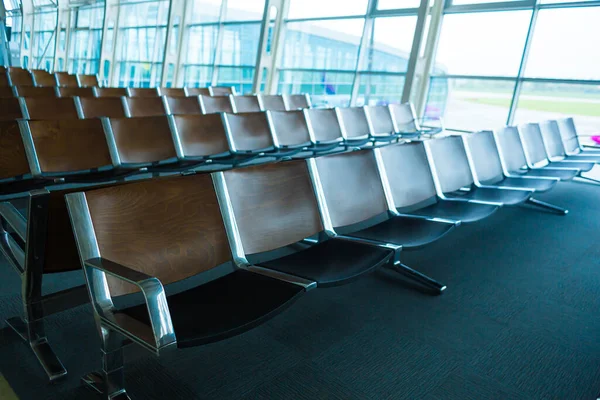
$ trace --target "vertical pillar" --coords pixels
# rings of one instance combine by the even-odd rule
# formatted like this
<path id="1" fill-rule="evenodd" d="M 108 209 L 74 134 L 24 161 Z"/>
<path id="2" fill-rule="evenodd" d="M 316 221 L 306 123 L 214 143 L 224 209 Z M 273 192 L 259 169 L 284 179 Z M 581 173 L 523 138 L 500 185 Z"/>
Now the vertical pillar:
<path id="1" fill-rule="evenodd" d="M 57 5 L 57 16 L 56 33 L 53 66 L 53 71 L 66 71 L 68 68 L 68 55 L 70 31 L 71 10 L 68 6 L 68 0 L 58 0 Z M 60 45 L 64 39 L 64 46 Z M 62 66 L 60 61 L 60 60 L 62 60 Z"/>
<path id="2" fill-rule="evenodd" d="M 20 55 L 20 65 L 25 67 L 26 63 L 28 68 L 33 68 L 32 63 L 32 58 L 34 43 L 34 37 L 33 33 L 35 28 L 34 25 L 33 8 L 33 4 L 32 0 L 22 0 L 21 4 L 22 10 L 22 28 L 21 32 Z M 27 32 L 29 35 L 29 40 L 26 41 Z"/>
<path id="3" fill-rule="evenodd" d="M 402 102 L 405 103 L 410 101 L 412 91 L 416 81 L 422 80 L 422 73 L 418 74 L 419 66 L 419 58 L 421 50 L 421 46 L 425 35 L 425 29 L 429 5 L 429 0 L 421 0 L 420 6 L 418 12 L 418 17 L 413 39 L 413 42 L 403 89 Z"/>
<path id="4" fill-rule="evenodd" d="M 181 57 L 186 19 L 187 9 L 192 7 L 189 3 L 184 0 L 171 0 L 169 10 L 168 22 L 165 47 L 163 58 L 163 65 L 161 77 L 161 86 L 167 87 L 169 66 L 173 65 L 173 74 L 171 82 L 171 86 L 176 87 L 178 86 Z"/>
<path id="5" fill-rule="evenodd" d="M 368 4 L 368 9 L 359 46 L 358 56 L 354 76 L 350 101 L 350 106 L 355 106 L 358 98 L 361 78 L 359 71 L 364 63 L 365 58 L 369 52 L 371 40 L 373 34 L 374 22 L 372 15 L 376 8 L 376 0 L 370 0 Z"/>
<path id="6" fill-rule="evenodd" d="M 114 63 L 117 45 L 119 22 L 119 0 L 106 0 L 105 3 L 102 34 L 100 58 L 99 75 L 100 80 L 106 80 L 107 85 L 114 85 L 113 79 L 115 67 Z"/>

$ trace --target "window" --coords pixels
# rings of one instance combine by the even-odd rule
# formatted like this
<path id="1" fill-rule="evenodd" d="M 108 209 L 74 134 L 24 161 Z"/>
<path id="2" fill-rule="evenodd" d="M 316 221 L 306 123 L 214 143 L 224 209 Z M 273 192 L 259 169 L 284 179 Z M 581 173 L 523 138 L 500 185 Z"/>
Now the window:
<path id="1" fill-rule="evenodd" d="M 522 87 L 517 106 L 515 118 L 515 123 L 536 122 L 544 120 L 571 117 L 575 117 L 578 129 L 581 133 L 596 134 L 600 125 L 600 86 L 596 85 L 532 82 L 525 82 Z"/>
<path id="2" fill-rule="evenodd" d="M 68 70 L 72 73 L 77 73 L 94 74 L 99 72 L 103 21 L 104 11 L 102 4 L 97 4 L 92 7 L 82 7 L 75 10 L 71 13 L 71 27 L 69 45 L 69 63 Z M 107 40 L 111 40 L 110 35 L 107 35 Z"/>
<path id="3" fill-rule="evenodd" d="M 331 17 L 344 16 L 364 16 L 367 11 L 367 0 L 355 0 L 351 1 L 345 0 L 291 0 L 288 19 L 315 18 Z"/>
<path id="4" fill-rule="evenodd" d="M 362 70 L 375 71 L 406 72 L 411 51 L 414 33 L 417 21 L 417 16 L 407 16 L 405 17 L 395 17 L 377 18 L 374 23 L 373 33 L 368 45 L 368 51 L 363 63 Z"/>
<path id="5" fill-rule="evenodd" d="M 378 0 L 377 5 L 377 9 L 380 10 L 400 9 L 411 8 L 416 8 L 420 7 L 420 0 Z"/>
<path id="6" fill-rule="evenodd" d="M 447 73 L 453 75 L 502 76 L 517 76 L 531 17 L 531 11 L 511 11 L 509 12 L 494 12 L 463 14 L 451 14 L 445 16 L 441 33 L 436 63 L 446 69 Z"/>
<path id="7" fill-rule="evenodd" d="M 585 8 L 556 9 L 540 10 L 534 33 L 526 69 L 525 76 L 529 77 L 575 79 L 600 80 L 600 54 L 598 50 L 600 46 L 600 7 L 587 7 Z"/>
<path id="8" fill-rule="evenodd" d="M 280 76 L 279 89 L 279 93 L 307 93 L 311 94 L 311 98 L 314 106 L 318 107 L 325 106 L 346 106 L 349 104 L 352 91 L 352 86 L 354 78 L 354 72 L 348 73 L 342 72 L 320 71 L 304 71 L 296 70 L 294 71 L 282 71 Z"/>

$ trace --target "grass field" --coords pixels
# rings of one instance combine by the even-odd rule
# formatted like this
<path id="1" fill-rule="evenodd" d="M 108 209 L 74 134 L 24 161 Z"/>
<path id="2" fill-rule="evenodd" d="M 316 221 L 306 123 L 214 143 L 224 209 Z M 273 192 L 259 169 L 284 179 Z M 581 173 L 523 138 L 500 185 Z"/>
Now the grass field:
<path id="1" fill-rule="evenodd" d="M 550 112 L 557 112 L 567 114 L 587 116 L 600 116 L 600 104 L 596 103 L 576 102 L 563 102 L 558 98 L 554 99 L 543 100 L 539 99 L 521 99 L 519 102 L 518 107 L 523 109 L 530 110 Z M 506 98 L 477 98 L 471 97 L 462 99 L 465 101 L 481 104 L 506 107 L 507 109 L 510 105 L 510 99 Z"/>

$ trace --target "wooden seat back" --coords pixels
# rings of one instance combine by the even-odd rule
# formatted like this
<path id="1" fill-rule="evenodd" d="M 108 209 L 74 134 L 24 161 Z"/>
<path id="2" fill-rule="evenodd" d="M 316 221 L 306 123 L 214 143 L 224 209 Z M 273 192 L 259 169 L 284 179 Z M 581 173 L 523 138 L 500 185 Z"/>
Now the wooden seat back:
<path id="1" fill-rule="evenodd" d="M 441 190 L 445 193 L 457 191 L 463 187 L 471 186 L 474 182 L 461 136 L 449 136 L 433 140 L 428 140 L 425 145 L 429 147 L 433 165 L 438 178 Z"/>
<path id="2" fill-rule="evenodd" d="M 229 151 L 229 146 L 226 135 L 226 132 L 223 120 L 219 114 L 208 114 L 204 115 L 174 115 L 171 117 L 177 132 L 183 153 L 182 157 L 203 157 L 225 153 Z"/>
<path id="3" fill-rule="evenodd" d="M 25 176 L 30 172 L 28 161 L 17 121 L 0 121 L 0 181 L 6 179 Z"/>
<path id="4" fill-rule="evenodd" d="M 67 73 L 65 72 L 56 72 L 55 75 L 58 86 L 71 87 L 78 87 L 80 86 L 76 75 Z"/>
<path id="5" fill-rule="evenodd" d="M 198 88 L 187 87 L 183 89 L 185 90 L 186 96 L 197 96 L 199 95 L 210 96 L 210 92 L 208 88 L 202 88 L 198 87 Z"/>
<path id="6" fill-rule="evenodd" d="M 307 167 L 305 161 L 292 161 L 283 163 L 270 164 L 230 170 L 223 173 L 242 244 L 246 254 L 253 254 L 272 250 L 289 245 L 323 231 L 323 227 Z"/>
<path id="7" fill-rule="evenodd" d="M 167 111 L 165 108 L 163 101 L 161 97 L 126 97 L 125 101 L 127 105 L 128 111 L 130 117 L 147 117 L 156 116 L 167 115 Z"/>
<path id="8" fill-rule="evenodd" d="M 199 95 L 199 100 L 202 114 L 208 114 L 224 112 L 233 112 L 233 108 L 231 100 L 229 96 L 218 96 L 214 97 L 202 95 Z"/>
<path id="9" fill-rule="evenodd" d="M 186 95 L 184 88 L 169 88 L 163 87 L 159 89 L 159 91 L 160 95 L 172 97 L 185 97 Z"/>
<path id="10" fill-rule="evenodd" d="M 337 114 L 334 109 L 307 109 L 305 112 L 308 117 L 308 119 L 313 131 L 316 142 L 328 142 L 343 139 L 340 122 Z"/>
<path id="11" fill-rule="evenodd" d="M 34 86 L 33 78 L 31 74 L 28 70 L 18 67 L 8 67 L 7 74 L 9 77 L 12 86 L 20 85 L 25 86 Z"/>
<path id="12" fill-rule="evenodd" d="M 230 142 L 230 146 L 232 146 L 234 151 L 243 152 L 254 151 L 272 148 L 274 143 L 266 113 L 262 112 L 251 113 L 225 113 L 224 117 L 226 121 L 226 126 Z"/>
<path id="13" fill-rule="evenodd" d="M 103 88 L 97 87 L 95 88 L 96 96 L 99 97 L 126 97 L 128 96 L 128 92 L 126 88 Z"/>
<path id="14" fill-rule="evenodd" d="M 15 120 L 20 118 L 24 118 L 24 117 L 19 99 L 15 97 L 9 98 L 0 98 L 0 120 L 6 121 L 9 120 Z"/>
<path id="15" fill-rule="evenodd" d="M 346 153 L 314 158 L 329 213 L 334 228 L 351 225 L 368 220 L 387 211 L 387 203 L 382 182 L 380 178 L 375 157 L 371 149 Z"/>
<path id="16" fill-rule="evenodd" d="M 284 94 L 283 96 L 287 111 L 288 110 L 292 110 L 310 108 L 311 104 L 308 94 Z"/>
<path id="17" fill-rule="evenodd" d="M 46 120 L 22 121 L 22 125 L 27 125 L 35 150 L 36 162 L 39 166 L 39 171 L 31 171 L 36 174 L 53 176 L 68 173 L 83 173 L 95 169 L 112 165 L 110 154 L 101 120 L 97 119 L 62 119 L 60 120 Z"/>
<path id="18" fill-rule="evenodd" d="M 311 140 L 309 129 L 303 110 L 296 110 L 294 111 L 269 111 L 269 114 L 272 125 L 273 132 L 277 139 L 279 145 L 288 146 L 295 146 L 303 144 L 309 144 Z"/>
<path id="19" fill-rule="evenodd" d="M 54 87 L 50 86 L 42 87 L 15 85 L 14 90 L 15 94 L 20 97 L 41 98 L 45 97 L 46 98 L 53 98 L 57 97 L 57 93 Z"/>
<path id="20" fill-rule="evenodd" d="M 57 87 L 57 92 L 58 90 L 59 97 L 96 97 L 93 88 L 89 87 L 84 87 L 66 86 L 64 87 Z"/>
<path id="21" fill-rule="evenodd" d="M 351 139 L 358 138 L 368 137 L 370 133 L 370 128 L 364 107 L 348 107 L 346 108 L 338 108 L 336 109 L 340 117 L 341 122 L 347 138 Z"/>
<path id="22" fill-rule="evenodd" d="M 219 96 L 236 95 L 236 92 L 234 87 L 221 86 L 212 86 L 208 88 L 211 96 Z"/>
<path id="23" fill-rule="evenodd" d="M 364 106 L 365 110 L 369 119 L 374 134 L 390 134 L 395 132 L 395 129 L 392 117 L 389 108 L 386 106 Z"/>
<path id="24" fill-rule="evenodd" d="M 287 109 L 282 95 L 266 95 L 260 94 L 258 96 L 261 108 L 264 110 L 279 111 L 284 111 Z"/>
<path id="25" fill-rule="evenodd" d="M 197 96 L 183 97 L 177 97 L 165 96 L 164 98 L 169 108 L 170 114 L 177 115 L 196 115 L 201 114 L 201 110 L 199 100 Z"/>
<path id="26" fill-rule="evenodd" d="M 77 74 L 77 79 L 80 87 L 98 87 L 99 85 L 98 79 L 97 75 L 87 74 Z"/>
<path id="27" fill-rule="evenodd" d="M 166 116 L 157 116 L 153 117 L 125 118 L 110 118 L 107 122 L 110 126 L 115 142 L 120 163 L 124 165 L 131 164 L 135 165 L 140 164 L 150 164 L 175 158 L 177 156 L 168 117 Z"/>
<path id="28" fill-rule="evenodd" d="M 254 95 L 243 95 L 239 96 L 230 96 L 233 106 L 234 112 L 239 113 L 254 112 L 258 112 L 262 111 L 261 106 L 259 102 L 258 96 Z"/>
<path id="29" fill-rule="evenodd" d="M 21 100 L 23 105 L 26 109 L 28 119 L 37 120 L 51 120 L 74 119 L 80 118 L 73 98 L 55 98 L 43 97 L 37 98 L 33 97 L 23 97 Z"/>
<path id="30" fill-rule="evenodd" d="M 4 99 L 5 98 L 11 98 L 15 97 L 14 90 L 13 92 L 13 87 L 9 86 L 4 86 L 6 87 L 0 86 L 0 98 Z"/>
<path id="31" fill-rule="evenodd" d="M 0 87 L 9 87 L 10 85 L 10 83 L 6 74 L 6 72 L 0 72 Z"/>
<path id="32" fill-rule="evenodd" d="M 160 96 L 160 94 L 158 88 L 128 88 L 128 96 L 131 97 L 140 97 L 145 98 L 152 97 L 156 97 Z"/>
<path id="33" fill-rule="evenodd" d="M 231 253 L 213 184 L 209 174 L 156 179 L 87 191 L 85 195 L 101 257 L 157 278 L 165 285 L 202 273 L 230 260 Z M 108 284 L 112 296 L 119 296 L 137 291 L 136 287 L 109 277 Z"/>
<path id="34" fill-rule="evenodd" d="M 88 97 L 81 97 L 79 101 L 81 105 L 81 109 L 83 118 L 96 118 L 100 117 L 119 118 L 124 118 L 127 116 L 125 110 L 123 100 L 119 97 L 104 97 L 100 98 Z"/>
<path id="35" fill-rule="evenodd" d="M 41 87 L 42 86 L 57 86 L 57 83 L 55 75 L 44 70 L 36 69 L 32 69 L 31 73 L 34 80 L 35 86 Z"/>
<path id="36" fill-rule="evenodd" d="M 393 117 L 395 121 L 397 131 L 402 132 L 410 133 L 417 132 L 419 129 L 416 118 L 416 114 L 413 107 L 411 103 L 405 103 L 401 104 L 391 104 L 388 106 Z"/>

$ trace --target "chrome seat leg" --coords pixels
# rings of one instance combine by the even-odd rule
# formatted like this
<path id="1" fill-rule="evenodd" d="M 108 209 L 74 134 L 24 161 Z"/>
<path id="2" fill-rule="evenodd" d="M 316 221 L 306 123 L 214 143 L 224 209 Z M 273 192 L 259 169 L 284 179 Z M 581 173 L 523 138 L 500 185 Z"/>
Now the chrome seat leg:
<path id="1" fill-rule="evenodd" d="M 397 261 L 392 264 L 391 268 L 395 271 L 412 279 L 429 288 L 433 290 L 438 294 L 441 294 L 446 288 L 446 286 L 427 276 L 411 268 L 404 264 L 399 261 Z"/>
<path id="2" fill-rule="evenodd" d="M 567 215 L 569 211 L 566 209 L 556 206 L 552 204 L 548 203 L 532 198 L 531 198 L 527 200 L 527 204 L 529 204 L 538 207 L 542 209 L 548 210 L 560 215 Z"/>
<path id="3" fill-rule="evenodd" d="M 122 335 L 107 327 L 100 327 L 102 344 L 101 352 L 102 358 L 102 368 L 99 372 L 94 372 L 82 377 L 82 382 L 87 386 L 103 396 L 107 400 L 130 400 L 124 386 L 124 369 L 123 346 L 124 339 Z"/>

